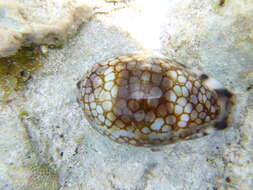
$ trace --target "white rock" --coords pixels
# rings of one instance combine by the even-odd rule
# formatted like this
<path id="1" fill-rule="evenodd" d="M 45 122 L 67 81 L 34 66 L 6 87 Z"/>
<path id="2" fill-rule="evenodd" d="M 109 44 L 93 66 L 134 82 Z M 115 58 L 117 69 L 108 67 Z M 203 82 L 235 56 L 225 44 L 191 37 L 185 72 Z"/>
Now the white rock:
<path id="1" fill-rule="evenodd" d="M 37 44 L 60 45 L 76 33 L 80 25 L 89 19 L 92 15 L 92 7 L 87 5 L 85 2 L 68 0 L 56 1 L 58 0 L 49 0 L 41 1 L 37 0 L 31 1 L 22 1 L 14 0 L 10 1 L 0 0 L 0 37 L 1 41 L 0 52 L 0 56 L 7 56 L 13 54 L 23 45 Z"/>

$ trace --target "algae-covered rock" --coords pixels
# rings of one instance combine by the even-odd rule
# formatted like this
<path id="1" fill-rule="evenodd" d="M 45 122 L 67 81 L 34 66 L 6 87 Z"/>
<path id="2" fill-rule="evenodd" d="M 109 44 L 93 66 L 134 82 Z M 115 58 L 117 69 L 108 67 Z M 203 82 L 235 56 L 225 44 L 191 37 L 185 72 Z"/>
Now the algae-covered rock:
<path id="1" fill-rule="evenodd" d="M 41 67 L 41 52 L 39 47 L 24 47 L 20 50 L 14 55 L 8 57 L 0 58 L 0 92 L 2 92 L 0 98 L 0 100 L 6 101 L 11 93 L 18 90 L 24 89 L 27 81 L 32 77 L 32 73 Z"/>

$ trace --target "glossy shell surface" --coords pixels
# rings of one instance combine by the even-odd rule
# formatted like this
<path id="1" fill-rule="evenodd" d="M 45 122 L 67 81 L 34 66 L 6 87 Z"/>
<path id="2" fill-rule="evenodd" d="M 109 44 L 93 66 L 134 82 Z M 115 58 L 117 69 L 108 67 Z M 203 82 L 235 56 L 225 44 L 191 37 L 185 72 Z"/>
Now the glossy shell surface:
<path id="1" fill-rule="evenodd" d="M 218 101 L 217 93 L 204 84 L 200 78 L 182 65 L 164 58 L 153 58 L 135 55 L 128 55 L 126 56 L 119 56 L 101 63 L 94 65 L 90 72 L 79 82 L 80 100 L 86 118 L 92 127 L 102 134 L 119 143 L 125 143 L 140 146 L 147 146 L 173 143 L 180 140 L 183 140 L 205 129 L 208 124 L 217 119 L 221 111 Z"/>

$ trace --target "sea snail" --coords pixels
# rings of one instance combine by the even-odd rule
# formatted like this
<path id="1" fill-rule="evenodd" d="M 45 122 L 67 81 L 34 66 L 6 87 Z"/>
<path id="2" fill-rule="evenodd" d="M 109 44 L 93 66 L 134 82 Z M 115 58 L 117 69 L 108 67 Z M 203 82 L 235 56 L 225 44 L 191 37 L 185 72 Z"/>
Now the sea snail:
<path id="1" fill-rule="evenodd" d="M 234 95 L 223 87 L 220 83 L 204 74 L 187 69 L 184 65 L 164 58 L 143 56 L 141 55 L 127 55 L 123 56 L 119 56 L 93 66 L 90 72 L 82 79 L 77 84 L 80 94 L 79 99 L 86 118 L 92 127 L 102 134 L 119 143 L 124 143 L 139 146 L 147 146 L 169 144 L 205 134 L 210 128 L 215 129 L 223 129 L 228 126 L 227 121 L 233 104 Z"/>

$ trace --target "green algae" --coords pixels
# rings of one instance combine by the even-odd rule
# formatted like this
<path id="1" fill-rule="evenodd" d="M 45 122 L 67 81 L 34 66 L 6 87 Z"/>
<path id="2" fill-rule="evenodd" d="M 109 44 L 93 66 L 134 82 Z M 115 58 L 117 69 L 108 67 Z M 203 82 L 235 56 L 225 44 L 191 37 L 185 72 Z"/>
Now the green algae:
<path id="1" fill-rule="evenodd" d="M 28 112 L 24 111 L 25 110 L 20 110 L 18 113 L 18 117 L 22 119 L 24 117 L 28 116 Z"/>
<path id="2" fill-rule="evenodd" d="M 227 0 L 220 0 L 219 2 L 219 6 L 222 7 L 225 5 L 226 1 Z"/>
<path id="3" fill-rule="evenodd" d="M 0 92 L 2 92 L 0 96 L 4 100 L 5 100 L 15 91 L 24 89 L 25 86 L 27 81 L 31 78 L 32 73 L 40 68 L 42 64 L 41 63 L 41 56 L 42 54 L 39 47 L 37 46 L 32 46 L 30 47 L 24 47 L 21 49 L 14 55 L 8 57 L 4 57 L 0 58 Z"/>
<path id="4" fill-rule="evenodd" d="M 8 175 L 15 181 L 15 188 L 21 190 L 57 190 L 61 187 L 58 181 L 58 177 L 57 173 L 53 170 L 49 168 L 47 164 L 33 164 L 35 165 L 25 166 L 23 165 L 19 166 L 10 166 L 8 171 Z"/>
<path id="5" fill-rule="evenodd" d="M 31 178 L 31 183 L 24 189 L 29 190 L 35 190 L 33 189 L 42 190 L 57 190 L 60 188 L 60 184 L 58 182 L 58 175 L 45 164 L 40 164 L 42 165 L 35 166 L 31 168 L 32 174 L 30 178 Z"/>

